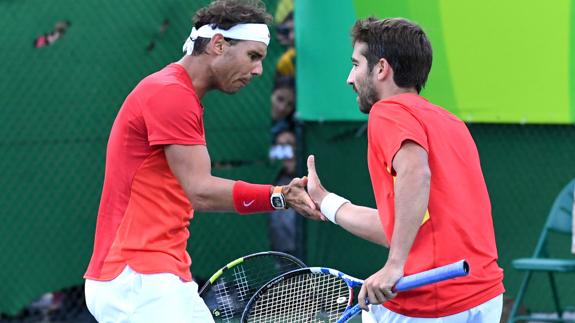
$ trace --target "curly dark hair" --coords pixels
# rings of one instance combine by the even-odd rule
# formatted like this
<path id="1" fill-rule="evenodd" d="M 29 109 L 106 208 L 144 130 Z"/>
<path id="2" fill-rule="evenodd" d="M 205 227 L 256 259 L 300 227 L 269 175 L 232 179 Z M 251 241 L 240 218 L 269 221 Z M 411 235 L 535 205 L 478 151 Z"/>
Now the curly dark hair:
<path id="1" fill-rule="evenodd" d="M 415 87 L 418 94 L 425 85 L 432 63 L 432 49 L 431 44 L 420 26 L 403 18 L 390 18 L 382 20 L 374 17 L 357 21 L 351 30 L 352 43 L 363 42 L 367 44 L 367 51 L 361 54 L 367 58 L 369 72 L 381 58 L 386 58 L 394 73 L 394 81 L 398 87 Z"/>
<path id="2" fill-rule="evenodd" d="M 209 5 L 197 11 L 193 18 L 193 26 L 198 29 L 203 26 L 208 24 L 212 24 L 221 29 L 227 30 L 238 24 L 245 23 L 263 23 L 269 25 L 272 21 L 272 16 L 266 10 L 265 4 L 259 0 L 218 0 L 213 2 Z M 210 39 L 200 37 L 195 41 L 192 55 L 196 56 L 204 53 L 207 45 Z M 233 45 L 240 40 L 225 39 Z"/>

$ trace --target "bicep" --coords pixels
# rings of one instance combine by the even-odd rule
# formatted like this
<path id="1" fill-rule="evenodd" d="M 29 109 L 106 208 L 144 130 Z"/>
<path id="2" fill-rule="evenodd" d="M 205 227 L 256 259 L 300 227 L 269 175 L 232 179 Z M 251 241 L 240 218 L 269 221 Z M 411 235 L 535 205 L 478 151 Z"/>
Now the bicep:
<path id="1" fill-rule="evenodd" d="M 198 183 L 204 178 L 211 176 L 211 161 L 206 146 L 202 145 L 168 145 L 164 147 L 166 159 L 173 174 L 186 191 L 190 188 L 192 182 Z"/>
<path id="2" fill-rule="evenodd" d="M 408 172 L 419 171 L 429 173 L 428 153 L 422 146 L 415 142 L 410 140 L 407 140 L 402 143 L 400 148 L 395 155 L 392 161 L 393 168 L 396 174 L 404 174 Z"/>

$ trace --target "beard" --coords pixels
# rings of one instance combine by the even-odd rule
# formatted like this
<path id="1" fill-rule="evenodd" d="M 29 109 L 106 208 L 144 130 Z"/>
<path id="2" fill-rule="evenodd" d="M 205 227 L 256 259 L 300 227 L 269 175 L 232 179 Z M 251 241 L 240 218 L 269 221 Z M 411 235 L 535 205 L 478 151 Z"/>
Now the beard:
<path id="1" fill-rule="evenodd" d="M 361 112 L 368 115 L 373 105 L 379 100 L 377 92 L 372 82 L 370 82 L 369 77 L 371 75 L 366 75 L 366 77 L 356 82 L 357 87 L 354 86 L 359 99 L 359 108 Z"/>

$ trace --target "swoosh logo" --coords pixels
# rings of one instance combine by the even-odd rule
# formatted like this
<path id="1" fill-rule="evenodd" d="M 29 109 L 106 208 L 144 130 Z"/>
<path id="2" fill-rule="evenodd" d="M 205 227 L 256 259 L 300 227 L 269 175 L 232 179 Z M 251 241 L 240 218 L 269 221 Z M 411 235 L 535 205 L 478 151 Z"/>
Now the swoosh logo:
<path id="1" fill-rule="evenodd" d="M 256 200 L 252 200 L 249 202 L 243 201 L 243 205 L 244 207 L 248 207 L 252 205 L 255 201 Z"/>

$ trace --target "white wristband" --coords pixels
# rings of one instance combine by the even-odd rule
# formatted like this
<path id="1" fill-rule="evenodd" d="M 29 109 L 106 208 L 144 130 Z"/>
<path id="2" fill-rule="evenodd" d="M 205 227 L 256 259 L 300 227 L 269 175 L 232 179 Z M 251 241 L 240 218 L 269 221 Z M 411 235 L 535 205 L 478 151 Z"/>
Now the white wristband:
<path id="1" fill-rule="evenodd" d="M 342 205 L 350 202 L 350 201 L 334 193 L 330 193 L 324 197 L 321 203 L 320 209 L 322 214 L 332 222 L 335 224 L 337 224 L 335 217 L 337 212 Z"/>

